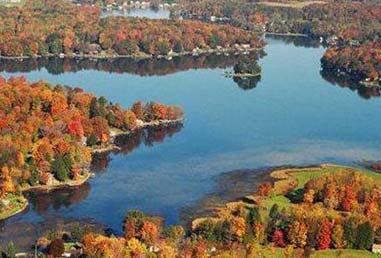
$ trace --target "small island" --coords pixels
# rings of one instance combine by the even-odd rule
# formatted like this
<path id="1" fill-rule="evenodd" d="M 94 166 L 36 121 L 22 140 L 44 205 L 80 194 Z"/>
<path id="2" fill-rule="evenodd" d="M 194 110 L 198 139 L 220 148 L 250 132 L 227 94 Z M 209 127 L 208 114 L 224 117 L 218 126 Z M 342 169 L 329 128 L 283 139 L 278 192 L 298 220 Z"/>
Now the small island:
<path id="1" fill-rule="evenodd" d="M 233 72 L 225 72 L 225 76 L 228 77 L 238 77 L 242 78 L 249 77 L 256 77 L 261 76 L 262 69 L 261 68 L 256 59 L 250 59 L 246 57 L 239 60 L 237 64 L 235 64 L 233 68 Z"/>
<path id="2" fill-rule="evenodd" d="M 89 166 L 92 159 L 92 153 L 111 151 L 118 148 L 114 142 L 116 136 L 123 134 L 130 134 L 135 131 L 144 128 L 172 125 L 183 121 L 183 112 L 180 107 L 151 102 L 145 104 L 139 101 L 133 104 L 131 109 L 124 109 L 118 104 L 112 104 L 103 97 L 97 97 L 78 88 L 71 88 L 67 86 L 57 85 L 53 86 L 43 81 L 28 83 L 24 77 L 13 77 L 8 80 L 0 77 L 0 212 L 0 219 L 4 219 L 20 212 L 26 208 L 27 202 L 21 192 L 35 190 L 43 190 L 47 191 L 64 186 L 72 187 L 81 185 L 90 178 Z"/>

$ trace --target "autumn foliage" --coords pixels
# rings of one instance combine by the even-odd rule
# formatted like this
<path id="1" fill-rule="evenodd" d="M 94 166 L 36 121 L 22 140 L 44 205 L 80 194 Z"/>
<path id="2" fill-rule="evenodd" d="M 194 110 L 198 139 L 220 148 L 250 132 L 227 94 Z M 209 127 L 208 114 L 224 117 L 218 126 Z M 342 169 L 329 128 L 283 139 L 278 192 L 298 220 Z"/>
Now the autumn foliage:
<path id="1" fill-rule="evenodd" d="M 230 26 L 220 26 L 193 21 L 165 20 L 159 20 L 119 17 L 111 17 L 101 18 L 100 8 L 88 6 L 77 6 L 66 1 L 45 1 L 43 8 L 31 0 L 22 8 L 0 8 L 0 54 L 4 56 L 20 57 L 25 56 L 47 56 L 64 54 L 71 56 L 77 55 L 116 56 L 134 56 L 138 57 L 150 55 L 166 55 L 171 51 L 179 53 L 192 51 L 197 48 L 204 49 L 215 49 L 219 46 L 232 48 L 236 44 L 249 44 L 253 47 L 260 47 L 264 44 L 255 33 L 246 31 Z"/>
<path id="2" fill-rule="evenodd" d="M 282 0 L 276 1 L 272 0 L 268 1 L 252 1 L 244 0 L 240 1 L 228 0 L 211 0 L 193 1 L 185 0 L 183 5 L 180 5 L 174 13 L 183 17 L 190 19 L 198 19 L 233 25 L 245 29 L 278 33 L 295 33 L 306 34 L 313 37 L 322 37 L 327 38 L 331 36 L 336 36 L 345 39 L 354 39 L 362 41 L 367 40 L 372 40 L 381 36 L 381 6 L 367 1 L 339 1 L 335 0 L 319 1 L 292 1 Z M 254 3 L 257 2 L 281 2 L 281 6 L 266 4 Z M 307 3 L 298 7 L 299 2 Z"/>
<path id="3" fill-rule="evenodd" d="M 358 46 L 341 46 L 329 48 L 325 53 L 321 61 L 324 69 L 338 75 L 346 75 L 352 80 L 358 82 L 362 81 L 379 83 L 381 76 L 381 43 L 377 41 L 373 42 L 367 42 Z"/>
<path id="4" fill-rule="evenodd" d="M 110 132 L 114 129 L 125 131 L 131 131 L 155 120 L 174 120 L 182 118 L 182 108 L 152 102 L 145 104 L 138 102 L 133 105 L 135 107 L 139 106 L 140 110 L 135 109 L 136 115 L 133 110 L 123 109 L 119 104 L 111 104 L 103 97 L 98 98 L 78 88 L 73 89 L 66 86 L 58 85 L 54 86 L 42 81 L 34 83 L 29 83 L 22 77 L 6 79 L 0 78 L 0 189 L 1 196 L 17 191 L 17 186 L 49 184 L 56 180 L 61 181 L 80 178 L 90 163 L 92 149 L 109 143 L 112 137 Z"/>

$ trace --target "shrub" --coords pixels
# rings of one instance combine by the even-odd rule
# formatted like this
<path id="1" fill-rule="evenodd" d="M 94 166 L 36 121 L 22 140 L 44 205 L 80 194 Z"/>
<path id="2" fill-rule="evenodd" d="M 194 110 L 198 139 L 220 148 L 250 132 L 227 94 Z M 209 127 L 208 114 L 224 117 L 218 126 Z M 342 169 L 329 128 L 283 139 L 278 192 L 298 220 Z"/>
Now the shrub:
<path id="1" fill-rule="evenodd" d="M 9 242 L 11 243 L 8 243 L 4 249 L 3 253 L 2 251 L 2 256 L 5 258 L 15 258 L 16 256 L 17 251 L 16 247 L 13 242 Z"/>
<path id="2" fill-rule="evenodd" d="M 71 157 L 68 155 L 64 156 L 58 156 L 52 163 L 52 169 L 51 167 L 52 172 L 56 178 L 60 181 L 64 181 L 69 178 L 71 171 L 73 163 Z"/>
<path id="3" fill-rule="evenodd" d="M 56 257 L 61 257 L 64 252 L 64 243 L 62 239 L 54 239 L 50 244 L 48 248 L 48 254 L 53 256 Z"/>
<path id="4" fill-rule="evenodd" d="M 88 146 L 92 146 L 96 145 L 98 141 L 96 136 L 94 134 L 90 134 L 86 141 L 86 145 Z"/>

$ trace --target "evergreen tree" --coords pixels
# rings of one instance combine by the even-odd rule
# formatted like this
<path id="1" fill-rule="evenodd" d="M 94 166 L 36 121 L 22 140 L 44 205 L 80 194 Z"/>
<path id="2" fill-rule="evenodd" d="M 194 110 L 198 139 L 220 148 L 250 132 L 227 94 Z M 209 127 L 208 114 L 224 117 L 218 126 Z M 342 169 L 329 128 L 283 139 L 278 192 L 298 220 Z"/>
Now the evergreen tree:
<path id="1" fill-rule="evenodd" d="M 372 246 L 374 238 L 371 222 L 366 222 L 364 223 L 359 225 L 358 230 L 358 232 L 356 242 L 356 247 L 357 249 L 370 250 Z"/>
<path id="2" fill-rule="evenodd" d="M 280 216 L 279 205 L 275 203 L 270 210 L 269 215 L 269 216 L 271 220 L 275 220 L 279 218 Z"/>
<path id="3" fill-rule="evenodd" d="M 58 156 L 52 163 L 51 170 L 55 177 L 60 181 L 64 181 L 70 177 L 71 175 L 71 171 L 73 163 L 73 162 L 70 156 L 68 155 L 64 155 L 66 156 Z"/>
<path id="4" fill-rule="evenodd" d="M 96 136 L 94 134 L 90 134 L 87 139 L 86 141 L 86 145 L 88 146 L 92 146 L 96 145 L 98 141 Z"/>
<path id="5" fill-rule="evenodd" d="M 347 248 L 355 248 L 355 244 L 357 235 L 357 230 L 358 222 L 357 224 L 358 219 L 354 217 L 350 217 L 344 224 L 344 237 L 347 244 Z"/>

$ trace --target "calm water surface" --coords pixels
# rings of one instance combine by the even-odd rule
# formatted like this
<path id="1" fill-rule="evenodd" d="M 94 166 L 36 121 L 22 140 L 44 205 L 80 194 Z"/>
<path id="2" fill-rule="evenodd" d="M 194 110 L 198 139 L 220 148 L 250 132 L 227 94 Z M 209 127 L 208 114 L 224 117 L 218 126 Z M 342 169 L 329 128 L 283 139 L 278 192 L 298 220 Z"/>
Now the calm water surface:
<path id="1" fill-rule="evenodd" d="M 97 162 L 96 177 L 75 191 L 60 191 L 37 198 L 36 194 L 30 195 L 31 205 L 28 212 L 5 221 L 5 227 L 21 221 L 42 222 L 52 217 L 73 218 L 92 218 L 117 230 L 121 230 L 121 222 L 127 210 L 136 209 L 165 217 L 169 224 L 178 222 L 181 207 L 191 205 L 214 189 L 216 177 L 224 172 L 239 169 L 292 164 L 299 165 L 326 162 L 333 162 L 346 164 L 365 159 L 379 159 L 381 151 L 381 98 L 363 98 L 356 91 L 330 84 L 320 74 L 320 58 L 325 50 L 321 47 L 311 47 L 299 46 L 276 39 L 268 39 L 267 56 L 260 60 L 263 72 L 261 79 L 254 88 L 247 90 L 240 89 L 233 80 L 222 76 L 225 69 L 191 69 L 161 76 L 143 76 L 126 73 L 114 73 L 97 70 L 84 70 L 53 75 L 44 68 L 30 72 L 16 73 L 1 72 L 6 77 L 23 74 L 31 81 L 42 79 L 55 83 L 80 86 L 86 90 L 105 97 L 128 108 L 135 100 L 152 101 L 183 105 L 186 115 L 184 126 L 170 132 L 159 131 L 137 137 L 126 148 L 125 153 L 114 154 Z"/>
<path id="2" fill-rule="evenodd" d="M 161 8 L 157 10 L 154 10 L 150 8 L 145 8 L 143 9 L 137 9 L 119 10 L 105 11 L 102 13 L 102 17 L 113 16 L 114 16 L 135 17 L 155 19 L 168 19 L 170 15 L 170 11 L 167 9 Z"/>

